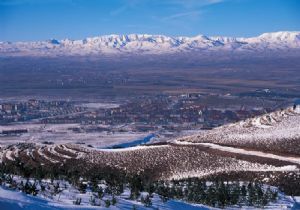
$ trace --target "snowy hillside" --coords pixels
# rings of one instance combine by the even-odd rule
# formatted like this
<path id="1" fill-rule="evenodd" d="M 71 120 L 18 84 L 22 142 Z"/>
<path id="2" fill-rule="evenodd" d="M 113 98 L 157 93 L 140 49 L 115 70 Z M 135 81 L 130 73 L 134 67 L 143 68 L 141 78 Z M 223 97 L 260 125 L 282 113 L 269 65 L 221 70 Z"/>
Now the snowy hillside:
<path id="1" fill-rule="evenodd" d="M 198 134 L 193 136 L 189 136 L 179 140 L 183 142 L 206 143 L 215 143 L 223 145 L 248 148 L 263 151 L 279 153 L 287 153 L 290 155 L 299 155 L 300 153 L 299 147 L 300 131 L 300 105 L 296 107 L 290 107 L 286 109 L 280 110 L 267 114 L 235 123 L 219 127 L 210 131 Z"/>
<path id="2" fill-rule="evenodd" d="M 0 42 L 0 56 L 33 56 L 84 55 L 106 55 L 127 53 L 138 54 L 162 54 L 185 53 L 193 52 L 203 55 L 208 55 L 212 53 L 238 53 L 242 52 L 249 53 L 273 53 L 293 51 L 300 49 L 300 32 L 285 32 L 265 33 L 259 36 L 250 38 L 212 37 L 201 35 L 193 37 L 170 37 L 162 35 L 133 34 L 127 35 L 110 35 L 88 38 L 81 40 L 72 40 L 68 39 L 60 40 L 53 39 L 45 41 L 27 42 Z"/>

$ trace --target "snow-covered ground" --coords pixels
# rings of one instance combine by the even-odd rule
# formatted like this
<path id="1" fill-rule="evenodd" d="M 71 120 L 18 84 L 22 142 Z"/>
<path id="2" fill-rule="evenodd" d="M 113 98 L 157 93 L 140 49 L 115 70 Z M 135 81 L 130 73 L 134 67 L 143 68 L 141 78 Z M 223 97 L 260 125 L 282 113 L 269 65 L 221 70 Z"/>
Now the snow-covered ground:
<path id="1" fill-rule="evenodd" d="M 91 103 L 86 103 L 78 104 L 79 107 L 84 107 L 94 109 L 107 109 L 116 108 L 120 106 L 120 104 L 112 103 L 101 103 L 89 102 Z"/>
<path id="2" fill-rule="evenodd" d="M 127 192 L 117 198 L 117 204 L 108 208 L 104 206 L 104 202 L 101 206 L 91 206 L 88 201 L 89 201 L 91 195 L 90 193 L 84 194 L 80 194 L 76 197 L 81 197 L 83 202 L 80 206 L 74 205 L 71 203 L 75 200 L 72 196 L 77 196 L 69 192 L 68 196 L 63 196 L 59 198 L 55 198 L 54 200 L 45 198 L 39 195 L 37 196 L 27 195 L 21 192 L 19 192 L 0 187 L 0 210 L 54 210 L 52 209 L 63 210 L 77 209 L 84 210 L 92 210 L 96 209 L 99 210 L 103 209 L 122 210 L 129 210 L 133 209 L 134 204 L 138 210 L 144 210 L 149 209 L 172 210 L 203 210 L 214 209 L 203 205 L 190 204 L 180 201 L 170 200 L 165 203 L 162 202 L 158 195 L 154 195 L 151 208 L 147 208 L 140 202 L 127 199 L 129 193 Z"/>
<path id="3" fill-rule="evenodd" d="M 29 133 L 25 133 L 15 136 L 0 136 L 0 146 L 2 146 L 20 143 L 41 143 L 46 141 L 56 143 L 54 144 L 75 143 L 83 143 L 87 145 L 91 145 L 95 147 L 102 148 L 120 144 L 124 143 L 128 143 L 137 140 L 142 139 L 150 134 L 146 132 L 109 132 L 105 131 L 99 132 L 75 132 L 71 130 L 75 128 L 80 129 L 83 125 L 75 124 L 39 124 L 31 123 L 29 124 L 17 124 L 5 126 L 0 126 L 0 133 L 4 130 L 10 130 L 27 129 Z"/>

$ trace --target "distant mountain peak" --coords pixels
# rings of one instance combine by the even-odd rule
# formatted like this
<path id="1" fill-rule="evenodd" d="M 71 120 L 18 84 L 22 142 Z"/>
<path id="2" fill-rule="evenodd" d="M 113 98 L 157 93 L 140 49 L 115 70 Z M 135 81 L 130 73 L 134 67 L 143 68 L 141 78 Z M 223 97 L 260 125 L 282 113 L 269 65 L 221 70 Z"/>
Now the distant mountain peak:
<path id="1" fill-rule="evenodd" d="M 48 42 L 51 44 L 60 44 L 60 42 L 58 40 L 54 39 L 50 39 Z"/>

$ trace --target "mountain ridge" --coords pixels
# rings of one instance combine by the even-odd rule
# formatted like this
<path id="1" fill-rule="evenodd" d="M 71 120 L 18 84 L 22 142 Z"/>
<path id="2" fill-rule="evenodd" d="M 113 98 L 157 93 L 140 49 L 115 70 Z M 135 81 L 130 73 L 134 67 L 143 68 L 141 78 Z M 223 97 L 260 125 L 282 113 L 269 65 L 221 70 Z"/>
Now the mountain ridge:
<path id="1" fill-rule="evenodd" d="M 24 55 L 35 56 L 48 56 L 71 55 L 110 55 L 127 53 L 132 54 L 151 54 L 155 55 L 166 54 L 187 53 L 191 52 L 203 55 L 210 53 L 215 53 L 220 52 L 227 53 L 239 53 L 243 52 L 248 53 L 274 53 L 287 52 L 291 50 L 300 50 L 300 31 L 279 31 L 281 32 L 264 33 L 258 36 L 247 38 L 239 37 L 211 36 L 199 35 L 192 37 L 180 36 L 176 37 L 161 35 L 138 34 L 120 35 L 113 34 L 86 38 L 79 40 L 64 39 L 60 40 L 55 39 L 51 39 L 44 41 L 20 42 L 0 42 L 0 56 L 20 56 Z"/>

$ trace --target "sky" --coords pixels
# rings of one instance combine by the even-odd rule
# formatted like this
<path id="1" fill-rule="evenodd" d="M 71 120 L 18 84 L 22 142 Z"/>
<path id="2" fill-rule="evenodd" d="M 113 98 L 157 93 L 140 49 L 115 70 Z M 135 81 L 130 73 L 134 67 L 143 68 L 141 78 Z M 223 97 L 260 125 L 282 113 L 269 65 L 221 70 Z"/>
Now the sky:
<path id="1" fill-rule="evenodd" d="M 162 34 L 170 36 L 195 36 L 201 34 L 211 36 L 218 35 L 222 36 L 245 37 L 256 36 L 264 32 L 287 31 L 300 31 L 300 0 L 0 0 L 0 41 L 24 41 L 45 40 L 53 38 L 58 39 L 81 39 L 95 36 L 113 34 L 129 34 L 133 33 L 146 34 Z"/>

